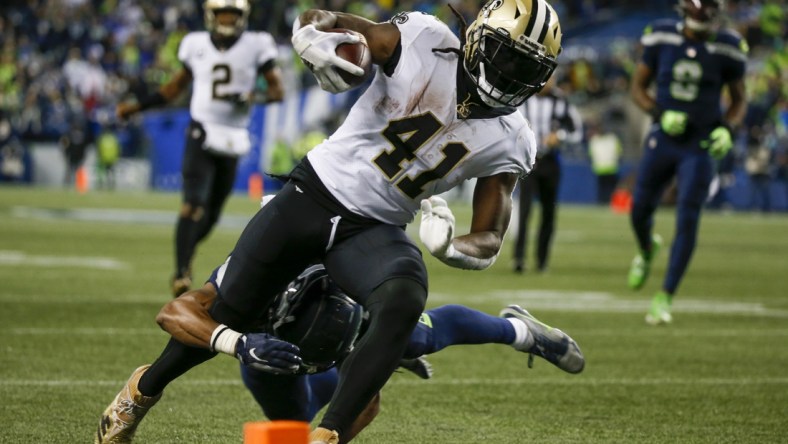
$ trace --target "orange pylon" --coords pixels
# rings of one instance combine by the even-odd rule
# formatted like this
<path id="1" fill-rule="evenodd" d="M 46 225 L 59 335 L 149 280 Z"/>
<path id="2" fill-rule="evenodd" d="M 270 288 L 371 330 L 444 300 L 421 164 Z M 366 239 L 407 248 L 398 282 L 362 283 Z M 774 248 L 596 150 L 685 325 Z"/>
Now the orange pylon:
<path id="1" fill-rule="evenodd" d="M 280 421 L 257 421 L 245 423 L 243 427 L 244 435 L 244 444 L 308 444 L 310 428 L 308 422 L 279 420 Z"/>
<path id="2" fill-rule="evenodd" d="M 259 201 L 262 197 L 264 192 L 263 177 L 258 173 L 253 173 L 249 176 L 248 183 L 248 195 L 251 200 Z"/>
<path id="3" fill-rule="evenodd" d="M 632 196 L 630 192 L 624 189 L 618 189 L 612 195 L 610 204 L 613 211 L 617 213 L 629 213 L 632 207 Z"/>
<path id="4" fill-rule="evenodd" d="M 77 169 L 75 173 L 75 187 L 79 194 L 85 194 L 88 190 L 88 177 L 86 169 L 83 165 Z"/>

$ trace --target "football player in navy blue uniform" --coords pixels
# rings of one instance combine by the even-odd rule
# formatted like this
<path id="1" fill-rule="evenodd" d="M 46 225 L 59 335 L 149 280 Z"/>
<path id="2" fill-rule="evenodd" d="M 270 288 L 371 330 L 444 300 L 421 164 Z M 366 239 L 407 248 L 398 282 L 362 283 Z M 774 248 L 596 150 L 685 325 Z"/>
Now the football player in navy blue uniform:
<path id="1" fill-rule="evenodd" d="M 741 123 L 746 106 L 744 78 L 748 51 L 746 42 L 735 32 L 718 25 L 724 6 L 723 0 L 680 0 L 677 7 L 683 20 L 661 20 L 647 27 L 642 37 L 643 55 L 634 74 L 631 87 L 632 96 L 637 105 L 653 117 L 654 124 L 644 143 L 644 153 L 638 172 L 631 215 L 631 222 L 639 249 L 630 267 L 627 284 L 633 289 L 639 289 L 645 284 L 652 263 L 662 244 L 661 238 L 653 232 L 653 216 L 665 188 L 675 176 L 678 182 L 675 237 L 672 245 L 667 272 L 661 290 L 653 297 L 651 307 L 646 316 L 646 322 L 653 325 L 670 323 L 672 299 L 687 268 L 696 244 L 701 211 L 714 173 L 714 162 L 724 157 L 733 145 L 732 131 Z M 723 92 L 727 92 L 727 106 L 724 112 L 721 105 Z M 656 95 L 650 95 L 649 88 L 653 82 L 656 86 Z"/>
<path id="2" fill-rule="evenodd" d="M 258 316 L 259 320 L 255 333 L 246 334 L 237 342 L 235 351 L 241 363 L 241 378 L 269 420 L 291 420 L 311 422 L 319 411 L 329 402 L 337 386 L 339 378 L 336 366 L 349 352 L 366 327 L 362 308 L 346 295 L 330 278 L 322 265 L 315 265 L 306 269 L 277 299 L 271 308 Z M 497 343 L 512 345 L 516 350 L 529 353 L 529 368 L 534 354 L 550 360 L 568 373 L 580 373 L 585 364 L 581 354 L 565 354 L 559 359 L 547 357 L 544 353 L 577 346 L 570 337 L 541 330 L 526 311 L 516 305 L 510 305 L 497 317 L 466 307 L 452 304 L 428 310 L 422 314 L 417 325 L 412 332 L 400 366 L 413 372 L 423 379 L 429 379 L 432 373 L 430 365 L 422 356 L 434 353 L 452 345 Z M 218 325 L 210 316 L 209 311 L 224 278 L 229 257 L 225 264 L 217 268 L 202 288 L 189 291 L 165 305 L 157 316 L 157 323 L 178 341 L 189 346 L 213 350 L 220 335 L 213 333 Z M 146 365 L 136 369 L 120 395 L 131 394 L 136 401 L 135 409 L 118 411 L 109 408 L 99 425 L 97 442 L 129 442 L 137 426 L 146 413 L 162 396 L 142 397 L 137 388 L 140 376 L 151 367 Z M 348 442 L 373 420 L 379 411 L 380 396 L 376 395 L 343 436 L 343 442 Z M 546 336 L 539 342 L 557 340 L 553 347 L 530 348 L 522 343 L 523 329 Z M 287 370 L 293 366 L 299 368 L 293 375 Z"/>

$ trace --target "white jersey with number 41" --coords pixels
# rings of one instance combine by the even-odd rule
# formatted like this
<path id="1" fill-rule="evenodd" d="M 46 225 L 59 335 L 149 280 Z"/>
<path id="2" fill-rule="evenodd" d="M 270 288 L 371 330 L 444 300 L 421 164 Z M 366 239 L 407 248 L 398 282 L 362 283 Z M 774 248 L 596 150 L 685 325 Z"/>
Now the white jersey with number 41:
<path id="1" fill-rule="evenodd" d="M 328 139 L 308 153 L 308 159 L 322 181 L 334 196 L 347 208 L 360 215 L 396 225 L 403 225 L 412 221 L 422 199 L 451 189 L 469 178 L 490 176 L 502 173 L 526 174 L 531 170 L 535 156 L 534 135 L 523 116 L 517 112 L 497 117 L 464 119 L 459 116 L 472 97 L 457 97 L 457 72 L 463 58 L 452 52 L 436 52 L 432 49 L 459 48 L 459 40 L 446 25 L 433 16 L 420 13 L 409 13 L 396 15 L 391 22 L 398 26 L 401 34 L 401 54 L 393 73 L 388 75 L 379 69 L 370 86 L 354 105 L 342 126 Z"/>

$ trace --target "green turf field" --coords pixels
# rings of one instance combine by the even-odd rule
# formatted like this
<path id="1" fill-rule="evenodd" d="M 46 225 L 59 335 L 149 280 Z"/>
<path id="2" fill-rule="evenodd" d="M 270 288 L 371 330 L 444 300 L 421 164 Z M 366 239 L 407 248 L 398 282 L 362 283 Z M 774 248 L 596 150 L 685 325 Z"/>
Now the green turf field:
<path id="1" fill-rule="evenodd" d="M 395 374 L 383 391 L 381 416 L 355 441 L 361 444 L 414 443 L 788 443 L 788 217 L 704 213 L 698 248 L 674 306 L 674 325 L 654 329 L 642 321 L 651 295 L 658 289 L 668 254 L 660 255 L 650 281 L 640 293 L 627 290 L 625 273 L 635 248 L 626 217 L 601 208 L 561 207 L 551 269 L 544 275 L 513 275 L 510 270 L 510 243 L 492 269 L 480 272 L 454 270 L 428 258 L 431 282 L 430 306 L 459 302 L 495 314 L 508 303 L 519 303 L 546 322 L 561 327 L 578 341 L 588 361 L 584 373 L 570 376 L 538 358 L 533 369 L 526 368 L 527 356 L 502 345 L 452 347 L 430 357 L 436 375 L 425 382 L 409 374 Z M 0 187 L 0 443 L 91 443 L 99 416 L 134 368 L 155 359 L 168 338 L 153 321 L 158 309 L 169 299 L 168 282 L 172 270 L 174 221 L 179 199 L 178 194 L 78 194 L 60 191 Z M 242 443 L 242 423 L 263 418 L 239 380 L 237 362 L 223 355 L 197 368 L 172 384 L 138 430 L 137 443 Z M 222 224 L 199 250 L 193 269 L 200 280 L 224 259 L 257 203 L 238 195 L 230 201 Z M 673 213 L 666 209 L 658 214 L 657 229 L 669 243 L 673 232 Z M 455 204 L 459 234 L 467 231 L 470 209 Z"/>

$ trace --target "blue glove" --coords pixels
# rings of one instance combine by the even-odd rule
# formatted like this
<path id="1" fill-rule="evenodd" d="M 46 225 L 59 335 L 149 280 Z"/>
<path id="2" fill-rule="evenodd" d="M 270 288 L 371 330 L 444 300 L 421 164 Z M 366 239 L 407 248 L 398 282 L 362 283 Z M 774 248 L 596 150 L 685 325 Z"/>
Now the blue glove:
<path id="1" fill-rule="evenodd" d="M 723 158 L 730 150 L 733 146 L 733 141 L 731 132 L 729 128 L 723 125 L 721 125 L 713 130 L 710 134 L 709 139 L 703 141 L 699 144 L 703 149 L 707 149 L 712 157 L 718 160 Z"/>
<path id="2" fill-rule="evenodd" d="M 236 345 L 235 355 L 243 364 L 258 370 L 274 374 L 293 374 L 298 371 L 302 363 L 299 348 L 295 345 L 265 333 L 249 333 L 241 336 Z"/>

